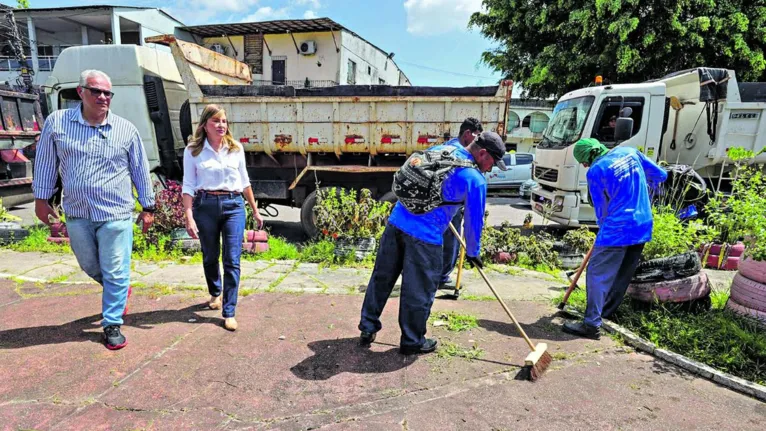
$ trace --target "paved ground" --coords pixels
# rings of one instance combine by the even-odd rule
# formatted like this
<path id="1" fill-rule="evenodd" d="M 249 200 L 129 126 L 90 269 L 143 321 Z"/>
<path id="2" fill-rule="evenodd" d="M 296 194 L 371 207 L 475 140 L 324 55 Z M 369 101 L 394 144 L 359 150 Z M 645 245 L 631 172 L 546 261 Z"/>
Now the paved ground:
<path id="1" fill-rule="evenodd" d="M 547 342 L 555 360 L 548 373 L 537 383 L 515 380 L 527 348 L 496 302 L 480 300 L 491 292 L 471 277 L 467 288 L 474 300 L 436 300 L 433 312 L 452 311 L 476 316 L 480 327 L 454 334 L 442 326 L 429 327 L 429 333 L 441 341 L 441 353 L 413 358 L 398 354 L 397 297 L 391 298 L 383 317 L 384 328 L 370 350 L 357 347 L 357 319 L 368 272 L 345 269 L 331 270 L 288 262 L 247 264 L 237 315 L 241 328 L 233 334 L 221 328 L 220 313 L 204 309 L 205 291 L 197 288 L 202 270 L 196 265 L 135 265 L 137 285 L 123 329 L 129 340 L 127 348 L 113 353 L 102 346 L 100 323 L 100 288 L 91 284 L 71 284 L 72 280 L 84 280 L 70 257 L 1 251 L 0 270 L 7 279 L 0 282 L 0 430 L 257 429 L 484 430 L 517 429 L 763 429 L 766 405 L 605 339 L 596 342 L 571 337 L 559 331 L 560 320 L 546 300 L 562 283 L 537 273 L 491 274 L 501 293 L 534 340 Z M 450 355 L 450 350 L 481 349 L 482 355 L 473 361 Z"/>

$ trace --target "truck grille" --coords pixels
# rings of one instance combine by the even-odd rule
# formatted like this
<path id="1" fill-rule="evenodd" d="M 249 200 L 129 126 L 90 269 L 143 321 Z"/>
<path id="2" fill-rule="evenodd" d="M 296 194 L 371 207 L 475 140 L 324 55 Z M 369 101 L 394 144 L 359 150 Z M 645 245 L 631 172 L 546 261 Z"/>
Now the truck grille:
<path id="1" fill-rule="evenodd" d="M 558 172 L 556 169 L 540 167 L 541 166 L 536 166 L 534 171 L 534 175 L 535 179 L 537 179 L 552 182 L 556 182 L 558 179 Z"/>

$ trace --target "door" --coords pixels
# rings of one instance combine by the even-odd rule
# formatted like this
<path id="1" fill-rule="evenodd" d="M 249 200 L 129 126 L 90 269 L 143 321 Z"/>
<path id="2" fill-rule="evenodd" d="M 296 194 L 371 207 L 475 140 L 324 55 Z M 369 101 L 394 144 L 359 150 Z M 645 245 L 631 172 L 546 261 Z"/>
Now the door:
<path id="1" fill-rule="evenodd" d="M 285 85 L 285 66 L 286 60 L 272 60 L 272 85 Z"/>
<path id="2" fill-rule="evenodd" d="M 531 179 L 532 175 L 532 168 L 533 158 L 532 154 L 526 153 L 515 153 L 515 163 L 513 167 L 513 180 L 516 185 L 520 185 L 527 180 Z"/>
<path id="3" fill-rule="evenodd" d="M 513 155 L 507 154 L 502 158 L 508 169 L 507 171 L 503 171 L 495 166 L 488 172 L 484 174 L 487 181 L 488 188 L 501 188 L 508 187 L 513 181 Z"/>

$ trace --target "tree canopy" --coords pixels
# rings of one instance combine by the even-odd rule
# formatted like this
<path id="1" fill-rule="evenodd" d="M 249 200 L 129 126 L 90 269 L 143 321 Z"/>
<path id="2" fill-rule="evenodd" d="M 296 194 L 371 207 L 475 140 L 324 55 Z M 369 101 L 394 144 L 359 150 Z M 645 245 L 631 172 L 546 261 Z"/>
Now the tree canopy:
<path id="1" fill-rule="evenodd" d="M 478 28 L 484 36 L 498 43 L 498 47 L 483 53 L 482 61 L 509 79 L 520 82 L 532 97 L 559 96 L 574 89 L 586 86 L 598 75 L 603 75 L 605 83 L 638 82 L 661 77 L 671 72 L 697 67 L 717 67 L 735 70 L 739 81 L 766 81 L 766 0 L 483 0 L 484 11 L 472 14 L 469 26 Z"/>

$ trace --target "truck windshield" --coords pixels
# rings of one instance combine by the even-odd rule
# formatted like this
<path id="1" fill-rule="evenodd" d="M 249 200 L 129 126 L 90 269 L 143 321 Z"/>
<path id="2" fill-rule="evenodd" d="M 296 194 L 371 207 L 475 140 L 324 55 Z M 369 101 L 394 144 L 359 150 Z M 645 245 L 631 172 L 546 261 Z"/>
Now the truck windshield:
<path id="1" fill-rule="evenodd" d="M 581 136 L 587 117 L 595 99 L 595 96 L 586 96 L 558 102 L 553 111 L 553 116 L 543 134 L 542 140 L 537 148 L 547 148 L 556 149 L 565 148 L 575 142 Z"/>

